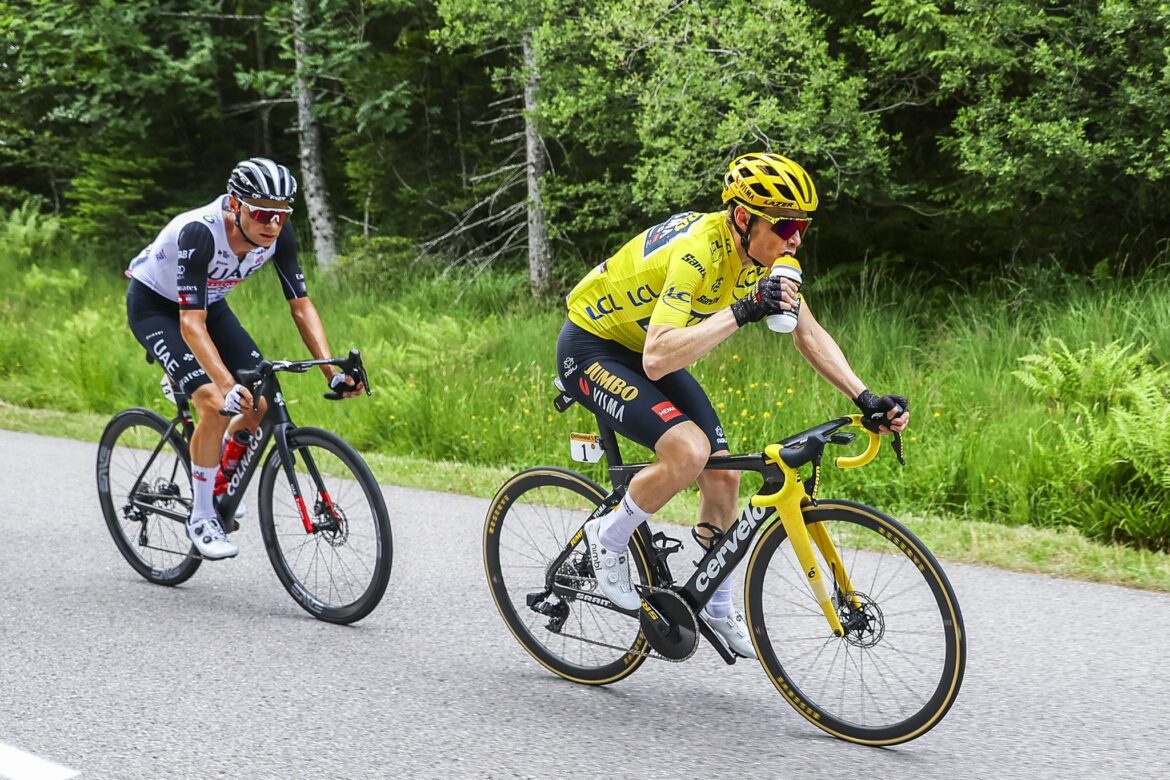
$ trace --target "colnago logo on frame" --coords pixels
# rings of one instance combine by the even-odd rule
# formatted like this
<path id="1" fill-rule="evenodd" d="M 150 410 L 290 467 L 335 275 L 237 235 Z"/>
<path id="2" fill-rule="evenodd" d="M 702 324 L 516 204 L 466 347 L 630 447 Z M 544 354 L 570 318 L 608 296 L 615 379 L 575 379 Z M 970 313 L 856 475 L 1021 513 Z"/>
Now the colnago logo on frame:
<path id="1" fill-rule="evenodd" d="M 251 438 L 247 449 L 241 457 L 236 470 L 230 479 L 226 493 L 233 497 L 244 475 L 248 473 L 250 465 L 260 449 L 265 438 L 264 429 L 260 428 Z"/>
<path id="2" fill-rule="evenodd" d="M 726 565 L 727 557 L 736 555 L 745 541 L 749 539 L 761 520 L 768 514 L 768 508 L 748 506 L 741 514 L 736 525 L 720 544 L 715 554 L 696 578 L 696 588 L 701 593 L 705 592 L 713 581 L 718 578 Z"/>

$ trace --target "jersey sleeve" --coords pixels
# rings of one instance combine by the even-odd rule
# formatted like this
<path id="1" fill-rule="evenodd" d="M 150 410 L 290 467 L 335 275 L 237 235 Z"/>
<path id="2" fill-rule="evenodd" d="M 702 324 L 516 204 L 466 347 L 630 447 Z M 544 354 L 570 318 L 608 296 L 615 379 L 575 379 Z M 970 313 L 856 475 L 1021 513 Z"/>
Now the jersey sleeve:
<path id="1" fill-rule="evenodd" d="M 201 222 L 191 222 L 184 226 L 179 233 L 177 244 L 176 287 L 180 310 L 207 309 L 207 300 L 208 270 L 215 253 L 215 241 L 208 226 Z"/>
<path id="2" fill-rule="evenodd" d="M 290 220 L 284 226 L 276 242 L 272 259 L 272 263 L 278 274 L 285 297 L 289 300 L 308 297 L 304 274 L 298 259 L 296 236 Z"/>
<path id="3" fill-rule="evenodd" d="M 685 327 L 691 317 L 691 306 L 694 295 L 704 281 L 710 270 L 688 249 L 684 247 L 673 253 L 668 263 L 667 272 L 662 291 L 650 317 L 650 326 L 659 325 L 672 325 L 678 327 Z"/>

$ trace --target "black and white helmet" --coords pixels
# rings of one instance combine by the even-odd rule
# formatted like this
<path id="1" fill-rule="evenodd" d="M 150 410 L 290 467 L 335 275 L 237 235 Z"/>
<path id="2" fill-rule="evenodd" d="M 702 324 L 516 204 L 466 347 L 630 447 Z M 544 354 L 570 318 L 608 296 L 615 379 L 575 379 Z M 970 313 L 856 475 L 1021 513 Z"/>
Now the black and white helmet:
<path id="1" fill-rule="evenodd" d="M 287 167 L 276 163 L 271 159 L 260 157 L 255 157 L 239 162 L 232 170 L 227 183 L 227 193 L 242 198 L 265 199 L 287 202 L 292 202 L 297 191 L 297 182 Z"/>

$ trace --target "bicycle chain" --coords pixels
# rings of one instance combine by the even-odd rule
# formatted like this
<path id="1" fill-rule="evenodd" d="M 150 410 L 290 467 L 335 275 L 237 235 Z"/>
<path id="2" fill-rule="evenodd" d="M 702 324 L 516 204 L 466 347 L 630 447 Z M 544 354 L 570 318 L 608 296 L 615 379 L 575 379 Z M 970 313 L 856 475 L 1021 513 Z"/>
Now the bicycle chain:
<path id="1" fill-rule="evenodd" d="M 649 641 L 643 637 L 648 649 L 642 650 L 636 650 L 606 643 L 592 639 L 567 633 L 561 631 L 558 635 L 598 646 L 620 651 L 627 654 L 631 654 L 672 663 L 681 663 L 690 659 L 696 651 L 699 643 L 697 639 L 691 652 L 684 658 L 674 659 L 663 656 L 652 649 L 649 645 Z M 596 586 L 597 579 L 567 574 L 558 574 L 557 578 L 564 581 L 571 581 L 578 585 L 586 584 Z M 676 592 L 670 589 L 646 585 L 640 585 L 639 592 L 659 593 L 668 594 L 672 597 L 681 600 Z M 697 633 L 698 619 L 690 606 L 682 602 L 694 621 Z M 639 636 L 644 633 L 640 629 Z"/>

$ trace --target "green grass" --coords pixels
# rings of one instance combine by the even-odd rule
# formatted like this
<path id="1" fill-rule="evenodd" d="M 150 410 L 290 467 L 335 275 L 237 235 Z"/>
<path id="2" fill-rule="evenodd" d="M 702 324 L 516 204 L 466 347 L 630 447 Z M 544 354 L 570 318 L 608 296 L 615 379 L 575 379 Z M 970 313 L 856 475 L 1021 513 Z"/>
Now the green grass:
<path id="1" fill-rule="evenodd" d="M 907 468 L 897 466 L 888 449 L 868 468 L 849 472 L 828 471 L 823 492 L 916 517 L 964 518 L 996 529 L 1030 527 L 1054 532 L 1071 527 L 1097 539 L 1151 549 L 1170 549 L 1170 449 L 1161 430 L 1170 414 L 1170 278 L 1156 271 L 1139 278 L 1064 278 L 1037 265 L 974 291 L 923 288 L 912 280 L 879 275 L 808 281 L 806 300 L 843 348 L 856 372 L 877 392 L 896 391 L 912 398 L 912 423 L 907 435 Z M 555 339 L 564 315 L 559 301 L 536 303 L 527 296 L 524 274 L 420 266 L 394 241 L 385 253 L 366 251 L 338 278 L 308 280 L 336 352 L 361 348 L 375 395 L 342 403 L 325 402 L 319 373 L 281 378 L 295 420 L 336 430 L 375 461 L 419 476 L 449 462 L 455 472 L 502 474 L 534 464 L 568 465 L 568 434 L 594 429 L 593 419 L 579 406 L 560 416 L 552 408 Z M 123 266 L 139 247 L 104 255 L 53 232 L 52 221 L 24 211 L 0 216 L 0 400 L 13 406 L 106 416 L 127 405 L 161 406 L 158 367 L 148 365 L 125 323 Z M 736 334 L 692 368 L 719 412 L 733 450 L 750 451 L 823 420 L 853 411 L 851 404 L 812 372 L 788 340 L 758 326 Z M 231 305 L 270 359 L 306 357 L 274 275 L 266 270 L 231 294 Z M 1143 355 L 1138 373 L 1103 373 L 1084 359 L 1064 383 L 1082 389 L 1076 398 L 1064 398 L 1020 380 L 1023 356 L 1051 353 L 1056 338 L 1073 354 L 1097 355 L 1114 343 Z M 1145 389 L 1139 402 L 1102 384 Z M 465 491 L 484 496 L 494 491 L 494 476 Z M 630 443 L 624 453 L 628 462 L 650 454 Z M 446 473 L 434 483 L 419 486 L 447 488 Z"/>
<path id="2" fill-rule="evenodd" d="M 1170 593 L 1170 554 L 1135 549 L 1115 544 L 1104 544 L 1086 538 L 1072 528 L 1052 529 L 1010 527 L 994 523 L 948 518 L 905 516 L 901 519 L 922 538 L 940 559 L 1161 591 Z M 509 469 L 366 452 L 364 456 L 381 483 L 429 490 L 460 493 L 488 499 L 512 473 Z M 0 402 L 0 428 L 96 442 L 108 420 L 104 415 L 21 408 Z M 694 490 L 683 492 L 658 515 L 659 519 L 686 525 L 696 516 L 698 503 Z M 687 533 L 681 527 L 671 533 Z"/>

